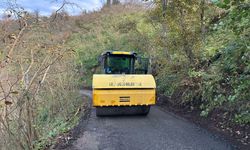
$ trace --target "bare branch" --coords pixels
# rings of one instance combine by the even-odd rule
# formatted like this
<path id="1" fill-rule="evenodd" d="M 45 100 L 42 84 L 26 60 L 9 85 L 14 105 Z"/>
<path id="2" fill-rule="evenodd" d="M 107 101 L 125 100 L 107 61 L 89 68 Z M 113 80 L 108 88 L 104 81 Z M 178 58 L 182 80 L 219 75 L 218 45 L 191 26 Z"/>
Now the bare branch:
<path id="1" fill-rule="evenodd" d="M 55 12 L 55 14 L 52 21 L 53 23 L 57 17 L 59 12 L 64 9 L 67 5 L 69 5 L 73 7 L 74 6 L 82 10 L 82 9 L 78 4 L 65 0 L 64 0 L 61 5 Z M 54 0 L 56 1 L 58 0 Z"/>

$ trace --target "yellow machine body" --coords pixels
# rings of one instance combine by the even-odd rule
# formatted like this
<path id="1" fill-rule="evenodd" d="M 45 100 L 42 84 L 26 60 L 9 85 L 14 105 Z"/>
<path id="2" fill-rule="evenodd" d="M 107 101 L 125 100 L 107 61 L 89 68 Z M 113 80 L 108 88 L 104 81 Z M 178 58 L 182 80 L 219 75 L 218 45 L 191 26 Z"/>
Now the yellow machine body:
<path id="1" fill-rule="evenodd" d="M 156 86 L 155 81 L 152 75 L 144 74 L 114 74 L 110 75 L 106 74 L 97 74 L 93 75 L 93 106 L 97 107 L 102 106 L 100 107 L 107 106 L 141 106 L 146 105 L 146 106 L 155 104 Z"/>

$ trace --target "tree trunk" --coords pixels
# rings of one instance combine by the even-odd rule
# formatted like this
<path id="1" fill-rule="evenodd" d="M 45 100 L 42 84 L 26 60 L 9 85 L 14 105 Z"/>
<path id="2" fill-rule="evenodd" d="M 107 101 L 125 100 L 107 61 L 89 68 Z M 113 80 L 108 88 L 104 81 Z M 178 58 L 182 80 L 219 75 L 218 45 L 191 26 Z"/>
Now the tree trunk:
<path id="1" fill-rule="evenodd" d="M 201 0 L 200 5 L 200 32 L 201 44 L 201 48 L 199 52 L 199 56 L 198 54 L 199 60 L 202 56 L 202 54 L 201 50 L 202 52 L 205 48 L 205 36 L 206 32 L 205 25 L 205 0 Z"/>
<path id="2" fill-rule="evenodd" d="M 113 0 L 112 3 L 112 5 L 115 5 L 120 3 L 120 1 L 118 0 Z"/>
<path id="3" fill-rule="evenodd" d="M 200 7 L 201 9 L 200 18 L 200 22 L 201 28 L 200 26 L 201 30 L 201 37 L 203 44 L 205 41 L 205 31 L 206 33 L 205 26 L 205 20 L 204 16 L 205 10 L 205 0 L 202 0 L 201 3 Z"/>
<path id="4" fill-rule="evenodd" d="M 190 45 L 190 43 L 188 39 L 188 35 L 189 36 L 186 30 L 186 25 L 185 23 L 183 10 L 180 10 L 180 16 L 181 14 L 180 21 L 180 25 L 182 33 L 183 46 L 183 50 L 186 54 L 191 64 L 194 62 L 194 55 L 192 49 Z"/>
<path id="5" fill-rule="evenodd" d="M 162 36 L 164 44 L 163 48 L 166 56 L 168 59 L 169 60 L 171 59 L 170 56 L 167 45 L 168 38 L 167 35 L 168 31 L 166 17 L 167 10 L 168 0 L 162 0 L 162 13 L 163 17 L 162 28 Z"/>
<path id="6" fill-rule="evenodd" d="M 111 0 L 107 0 L 107 6 L 110 6 L 111 4 Z"/>

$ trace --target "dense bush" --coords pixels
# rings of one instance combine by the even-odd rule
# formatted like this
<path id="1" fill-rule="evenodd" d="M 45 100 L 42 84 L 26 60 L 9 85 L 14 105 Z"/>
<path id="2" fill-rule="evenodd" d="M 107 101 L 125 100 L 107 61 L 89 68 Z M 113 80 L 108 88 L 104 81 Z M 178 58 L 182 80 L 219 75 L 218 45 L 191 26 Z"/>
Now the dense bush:
<path id="1" fill-rule="evenodd" d="M 53 139 L 59 134 L 70 130 L 77 122 L 80 117 L 74 114 L 82 107 L 83 103 L 79 93 L 79 76 L 76 71 L 75 58 L 74 53 L 67 44 L 70 32 L 66 26 L 61 26 L 62 22 L 60 19 L 55 22 L 50 22 L 49 18 L 37 22 L 33 22 L 34 18 L 28 14 L 14 20 L 10 19 L 0 21 L 1 31 L 1 35 L 6 35 L 1 37 L 0 45 L 1 45 L 0 54 L 0 121 L 0 141 L 1 149 L 44 149 L 56 141 Z M 47 26 L 53 24 L 53 30 Z"/>
<path id="2" fill-rule="evenodd" d="M 203 102 L 201 108 L 205 110 L 201 113 L 206 116 L 209 112 L 215 108 L 220 108 L 226 110 L 234 115 L 234 120 L 238 123 L 250 123 L 250 97 L 249 93 L 250 85 L 250 47 L 249 49 L 250 39 L 250 26 L 249 22 L 250 20 L 249 5 L 238 4 L 240 5 L 234 5 L 227 16 L 216 24 L 213 25 L 212 31 L 212 36 L 216 36 L 215 39 L 218 40 L 223 41 L 221 46 L 215 50 L 219 57 L 213 62 L 204 76 L 203 97 Z M 212 40 L 208 45 L 213 45 L 212 41 L 213 42 L 217 42 Z"/>

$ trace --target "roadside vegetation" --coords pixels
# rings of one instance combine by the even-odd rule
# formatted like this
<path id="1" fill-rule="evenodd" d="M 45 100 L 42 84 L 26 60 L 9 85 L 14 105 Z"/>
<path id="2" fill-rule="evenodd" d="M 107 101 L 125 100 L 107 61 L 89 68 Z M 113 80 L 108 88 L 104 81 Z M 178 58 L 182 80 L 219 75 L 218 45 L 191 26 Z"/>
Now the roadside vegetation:
<path id="1" fill-rule="evenodd" d="M 1 28 L 0 31 L 1 36 L 0 47 L 0 138 L 0 149 L 44 149 L 56 142 L 55 137 L 68 131 L 78 123 L 80 111 L 84 104 L 83 99 L 79 94 L 80 84 L 80 79 L 76 70 L 75 53 L 72 48 L 67 45 L 72 30 L 69 24 L 72 21 L 67 20 L 67 14 L 63 12 L 57 14 L 53 14 L 49 17 L 39 17 L 39 14 L 33 13 L 27 13 L 14 3 L 10 3 L 9 11 L 13 11 L 15 16 L 5 16 L 0 23 Z"/>
<path id="2" fill-rule="evenodd" d="M 98 62 L 98 57 L 104 50 L 115 50 L 134 51 L 151 59 L 150 71 L 154 76 L 157 82 L 157 91 L 159 96 L 163 96 L 173 106 L 177 106 L 186 111 L 197 111 L 201 117 L 208 118 L 214 113 L 218 113 L 223 121 L 228 125 L 249 129 L 250 119 L 250 46 L 250 10 L 250 0 L 230 0 L 218 1 L 203 0 L 199 1 L 193 0 L 178 0 L 174 1 L 156 0 L 146 5 L 129 4 L 123 5 L 116 1 L 115 5 L 107 4 L 99 11 L 88 13 L 83 13 L 78 16 L 69 16 L 67 12 L 61 11 L 48 17 L 42 17 L 37 13 L 28 13 L 17 17 L 16 21 L 6 16 L 0 23 L 1 42 L 0 47 L 0 132 L 1 136 L 0 145 L 4 145 L 3 149 L 43 149 L 52 143 L 54 138 L 60 133 L 66 132 L 78 122 L 79 116 L 79 111 L 83 105 L 82 99 L 79 94 L 79 86 L 91 87 L 92 74 L 101 72 Z M 250 144 L 249 133 L 241 135 L 243 144 Z M 228 126 L 223 124 L 222 131 Z M 15 13 L 23 13 L 22 9 Z"/>

